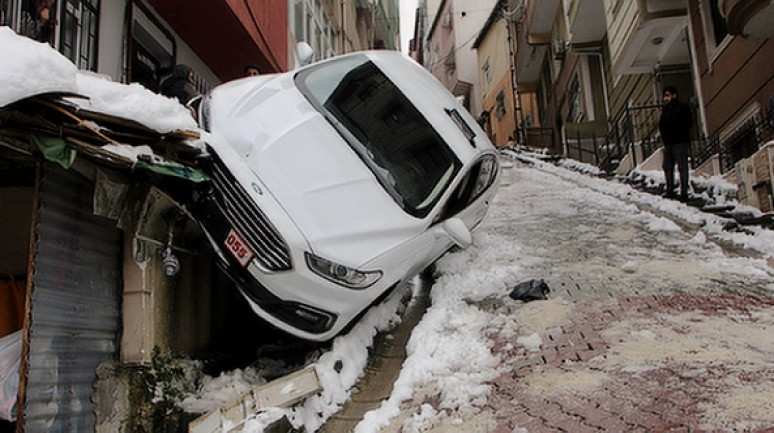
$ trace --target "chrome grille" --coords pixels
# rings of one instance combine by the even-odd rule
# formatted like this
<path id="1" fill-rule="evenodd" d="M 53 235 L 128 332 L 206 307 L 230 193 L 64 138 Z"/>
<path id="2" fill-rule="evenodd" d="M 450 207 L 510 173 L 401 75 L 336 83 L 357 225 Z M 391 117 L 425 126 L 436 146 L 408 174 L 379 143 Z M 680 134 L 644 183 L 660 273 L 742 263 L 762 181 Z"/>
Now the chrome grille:
<path id="1" fill-rule="evenodd" d="M 284 271 L 292 268 L 288 246 L 277 230 L 217 156 L 213 155 L 213 168 L 212 172 L 213 182 L 217 195 L 217 204 L 230 224 L 244 239 L 255 254 L 257 259 L 263 268 L 270 271 Z"/>

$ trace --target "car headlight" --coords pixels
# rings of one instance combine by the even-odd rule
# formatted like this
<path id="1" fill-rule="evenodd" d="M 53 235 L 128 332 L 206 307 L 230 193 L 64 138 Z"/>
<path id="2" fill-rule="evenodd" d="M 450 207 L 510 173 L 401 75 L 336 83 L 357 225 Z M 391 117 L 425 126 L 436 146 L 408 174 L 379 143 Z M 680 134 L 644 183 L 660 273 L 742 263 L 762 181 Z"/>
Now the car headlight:
<path id="1" fill-rule="evenodd" d="M 307 265 L 313 272 L 330 281 L 352 289 L 364 289 L 372 285 L 382 277 L 382 271 L 362 271 L 343 265 L 332 262 L 307 252 L 305 255 Z"/>

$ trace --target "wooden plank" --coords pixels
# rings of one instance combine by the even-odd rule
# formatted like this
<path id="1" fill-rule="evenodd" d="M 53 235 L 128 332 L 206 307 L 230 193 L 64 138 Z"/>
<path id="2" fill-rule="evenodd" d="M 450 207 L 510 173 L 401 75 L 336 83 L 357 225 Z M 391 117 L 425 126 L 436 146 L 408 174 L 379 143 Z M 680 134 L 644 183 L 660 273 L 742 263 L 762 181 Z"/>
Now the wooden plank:
<path id="1" fill-rule="evenodd" d="M 189 425 L 189 433 L 210 433 L 221 432 L 226 424 L 233 427 L 242 424 L 250 415 L 272 407 L 287 407 L 293 405 L 314 394 L 319 393 L 322 389 L 314 364 L 303 369 L 277 379 L 266 384 L 255 387 L 241 396 L 236 398 L 192 421 Z"/>
<path id="2" fill-rule="evenodd" d="M 189 424 L 189 433 L 215 433 L 221 431 L 222 420 L 221 415 L 219 410 L 214 410 L 196 419 Z"/>
<path id="3" fill-rule="evenodd" d="M 264 385 L 256 389 L 255 397 L 257 408 L 264 409 L 271 407 L 284 407 L 292 405 L 313 394 L 320 391 L 319 379 L 313 366 L 311 366 Z"/>

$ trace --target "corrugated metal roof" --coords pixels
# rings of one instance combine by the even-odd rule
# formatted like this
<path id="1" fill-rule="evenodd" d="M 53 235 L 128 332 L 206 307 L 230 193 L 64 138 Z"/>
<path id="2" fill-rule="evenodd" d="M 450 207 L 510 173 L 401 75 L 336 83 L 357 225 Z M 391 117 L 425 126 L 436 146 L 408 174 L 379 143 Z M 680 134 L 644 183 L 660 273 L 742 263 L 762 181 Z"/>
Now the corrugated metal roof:
<path id="1" fill-rule="evenodd" d="M 27 369 L 26 398 L 24 409 L 24 423 L 26 432 L 49 431 L 95 431 L 94 405 L 91 401 L 97 366 L 102 362 L 116 359 L 120 323 L 121 265 L 121 236 L 113 221 L 92 214 L 93 183 L 73 170 L 66 171 L 49 163 L 44 171 L 40 191 L 31 300 L 30 353 Z"/>

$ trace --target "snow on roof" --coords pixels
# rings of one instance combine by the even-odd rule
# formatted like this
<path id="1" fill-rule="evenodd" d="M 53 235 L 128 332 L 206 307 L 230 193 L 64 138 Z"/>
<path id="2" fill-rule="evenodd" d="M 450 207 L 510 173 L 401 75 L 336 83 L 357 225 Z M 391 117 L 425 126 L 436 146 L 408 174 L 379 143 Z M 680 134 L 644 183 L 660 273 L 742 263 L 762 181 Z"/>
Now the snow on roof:
<path id="1" fill-rule="evenodd" d="M 113 82 L 109 78 L 86 71 L 79 71 L 75 65 L 49 45 L 18 35 L 6 25 L 0 28 L 0 58 L 4 59 L 0 64 L 0 80 L 3 84 L 3 89 L 0 93 L 0 108 L 32 96 L 51 93 L 83 95 L 83 98 L 67 97 L 68 101 L 83 109 L 132 120 L 160 133 L 196 129 L 197 125 L 189 111 L 175 100 L 155 93 L 137 83 L 125 84 Z"/>

